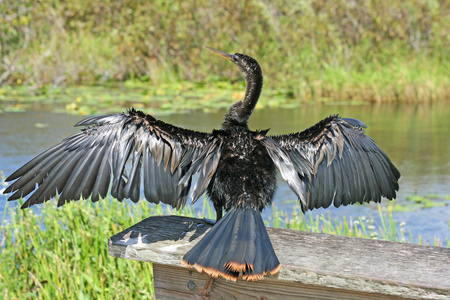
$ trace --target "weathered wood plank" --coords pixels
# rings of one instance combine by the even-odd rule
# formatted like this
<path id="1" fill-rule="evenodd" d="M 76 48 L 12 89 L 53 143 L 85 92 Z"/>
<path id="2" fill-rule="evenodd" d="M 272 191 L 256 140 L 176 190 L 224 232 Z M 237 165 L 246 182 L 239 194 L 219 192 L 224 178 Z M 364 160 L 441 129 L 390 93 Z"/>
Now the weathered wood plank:
<path id="1" fill-rule="evenodd" d="M 259 283 L 249 283 L 240 281 L 236 284 L 219 279 L 214 280 L 214 289 L 228 292 L 235 287 L 247 284 L 251 286 L 276 282 L 281 285 L 280 292 L 284 283 L 291 288 L 297 284 L 308 286 L 313 289 L 321 289 L 343 293 L 350 295 L 366 294 L 381 297 L 381 295 L 400 296 L 412 298 L 450 299 L 450 249 L 445 248 L 354 238 L 281 229 L 267 228 L 272 243 L 282 266 L 278 275 L 268 277 Z M 155 216 L 146 219 L 110 238 L 109 245 L 110 255 L 123 258 L 152 262 L 156 264 L 170 265 L 177 268 L 186 270 L 187 274 L 196 274 L 207 280 L 204 274 L 199 274 L 194 270 L 182 267 L 181 258 L 199 239 L 210 227 L 204 220 L 174 216 Z M 157 276 L 159 270 L 155 270 L 155 290 L 164 291 L 156 285 L 163 284 Z"/>
<path id="2" fill-rule="evenodd" d="M 197 272 L 183 267 L 159 264 L 153 263 L 153 271 L 155 279 L 155 292 L 158 299 L 263 299 L 267 300 L 271 299 L 275 300 L 322 299 L 342 299 L 357 300 L 406 299 L 402 297 L 372 293 L 356 292 L 356 291 L 331 288 L 273 279 L 266 279 L 261 281 L 251 282 L 243 281 L 233 282 L 218 278 L 213 279 L 206 274 Z"/>

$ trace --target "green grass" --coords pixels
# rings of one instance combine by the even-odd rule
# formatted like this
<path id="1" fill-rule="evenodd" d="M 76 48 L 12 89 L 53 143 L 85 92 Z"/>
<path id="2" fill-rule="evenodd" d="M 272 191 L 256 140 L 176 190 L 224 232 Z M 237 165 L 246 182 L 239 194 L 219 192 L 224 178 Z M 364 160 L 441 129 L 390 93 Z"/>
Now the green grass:
<path id="1" fill-rule="evenodd" d="M 6 209 L 0 228 L 0 246 L 2 261 L 0 269 L 0 297 L 7 299 L 148 299 L 154 296 L 152 269 L 152 264 L 110 257 L 108 253 L 107 241 L 109 237 L 152 215 L 171 214 L 200 217 L 214 218 L 214 213 L 205 200 L 202 212 L 196 216 L 194 210 L 189 206 L 178 212 L 168 209 L 164 212 L 160 205 L 150 207 L 144 200 L 136 204 L 124 204 L 107 199 L 94 204 L 88 201 L 73 202 L 60 208 L 55 207 L 54 203 L 41 206 L 41 211 L 39 215 L 30 209 L 20 210 L 17 205 Z M 314 217 L 302 214 L 296 205 L 291 213 L 281 212 L 274 207 L 272 220 L 274 227 L 283 227 L 293 229 L 349 236 L 408 242 L 412 241 L 411 232 L 407 238 L 404 228 L 405 224 L 397 224 L 393 219 L 391 213 L 380 212 L 381 224 L 376 225 L 372 219 L 366 217 L 335 219 L 323 214 Z M 435 240 L 434 245 L 444 245 L 439 240 Z M 424 241 L 420 240 L 419 244 L 428 244 Z M 450 247 L 450 240 L 444 246 Z"/>
<path id="2" fill-rule="evenodd" d="M 275 100 L 283 102 L 294 100 L 304 102 L 317 101 L 428 102 L 447 98 L 450 91 L 448 37 L 449 5 L 444 1 L 393 0 L 388 2 L 371 0 L 351 2 L 339 0 L 323 1 L 293 1 L 233 0 L 212 5 L 210 1 L 158 1 L 146 2 L 126 0 L 121 2 L 93 0 L 43 1 L 20 0 L 0 2 L 0 86 L 17 86 L 26 90 L 29 95 L 49 95 L 62 92 L 69 86 L 94 86 L 113 83 L 144 83 L 152 89 L 171 83 L 193 82 L 201 85 L 219 80 L 235 81 L 242 77 L 236 67 L 203 49 L 201 45 L 208 45 L 225 51 L 245 53 L 256 57 L 262 65 L 266 80 L 265 87 L 283 95 Z"/>
<path id="3" fill-rule="evenodd" d="M 108 255 L 107 241 L 110 236 L 131 225 L 145 216 L 158 213 L 141 204 L 141 210 L 131 210 L 130 206 L 122 205 L 111 202 L 111 208 L 106 201 L 96 206 L 86 203 L 79 203 L 58 209 L 51 205 L 45 206 L 39 216 L 30 210 L 7 209 L 11 220 L 2 223 L 0 231 L 3 238 L 1 243 L 2 261 L 0 276 L 0 289 L 3 299 L 116 299 L 132 297 L 136 299 L 151 299 L 153 294 L 151 265 L 128 260 L 116 259 Z M 46 229 L 41 228 L 42 223 Z"/>

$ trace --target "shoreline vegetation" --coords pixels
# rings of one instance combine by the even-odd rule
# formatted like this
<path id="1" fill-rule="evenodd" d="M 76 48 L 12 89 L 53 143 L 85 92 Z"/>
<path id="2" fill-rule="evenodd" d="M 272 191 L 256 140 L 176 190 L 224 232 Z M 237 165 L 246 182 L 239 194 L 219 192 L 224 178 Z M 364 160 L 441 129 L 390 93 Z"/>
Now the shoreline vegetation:
<path id="1" fill-rule="evenodd" d="M 133 1 L 90 1 L 86 3 L 80 0 L 41 2 L 20 0 L 0 2 L 0 104 L 7 109 L 20 108 L 17 98 L 26 98 L 23 102 L 63 98 L 68 100 L 66 110 L 82 114 L 86 113 L 80 103 L 84 97 L 83 90 L 100 86 L 119 86 L 118 92 L 100 94 L 106 103 L 117 101 L 115 96 L 122 94 L 141 105 L 164 98 L 162 105 L 173 106 L 173 98 L 184 96 L 201 99 L 204 107 L 216 108 L 211 102 L 226 99 L 226 106 L 240 97 L 243 83 L 237 69 L 225 68 L 225 63 L 203 51 L 204 44 L 229 52 L 242 52 L 258 58 L 264 70 L 267 103 L 261 105 L 294 105 L 307 102 L 404 102 L 411 103 L 447 100 L 450 93 L 450 65 L 448 17 L 450 6 L 446 1 L 344 1 L 340 0 L 291 2 L 281 0 L 270 2 L 259 0 L 240 1 L 232 0 L 225 5 L 203 1 L 154 1 L 150 4 Z M 132 93 L 135 89 L 139 91 L 139 97 Z"/>
<path id="2" fill-rule="evenodd" d="M 146 201 L 141 201 L 136 204 L 129 203 L 125 205 L 108 197 L 94 204 L 89 201 L 72 202 L 59 208 L 49 203 L 40 207 L 38 212 L 32 209 L 21 210 L 18 205 L 7 205 L 0 224 L 0 250 L 2 254 L 2 267 L 0 271 L 0 294 L 6 299 L 148 299 L 154 298 L 152 264 L 109 257 L 107 241 L 109 237 L 152 215 L 173 214 L 200 218 L 204 217 L 214 219 L 215 214 L 206 200 L 201 212 L 196 213 L 190 205 L 179 211 L 159 205 L 150 206 Z M 312 218 L 311 214 L 304 216 L 298 207 L 291 212 L 280 212 L 273 207 L 272 223 L 274 227 L 291 229 L 356 237 L 371 238 L 392 241 L 412 242 L 412 234 L 405 232 L 405 223 L 399 224 L 393 220 L 392 211 L 383 209 L 379 206 L 380 225 L 371 218 L 362 217 L 354 218 L 331 219 L 329 215 L 322 214 Z M 418 244 L 450 247 L 450 240 L 440 241 L 436 239 L 432 243 L 419 238 Z"/>

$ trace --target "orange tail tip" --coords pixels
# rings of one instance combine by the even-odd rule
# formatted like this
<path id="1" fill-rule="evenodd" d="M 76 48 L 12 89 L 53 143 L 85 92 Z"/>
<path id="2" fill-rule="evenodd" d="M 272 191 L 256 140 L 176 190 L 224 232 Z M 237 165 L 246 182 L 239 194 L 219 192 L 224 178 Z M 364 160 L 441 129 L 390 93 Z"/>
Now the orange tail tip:
<path id="1" fill-rule="evenodd" d="M 220 276 L 228 280 L 236 282 L 238 277 L 230 274 L 225 273 L 215 269 L 211 268 L 204 267 L 197 264 L 192 265 L 187 262 L 183 259 L 182 258 L 182 262 L 183 266 L 194 268 L 200 273 L 204 272 L 211 276 L 212 277 L 217 278 Z"/>
<path id="2" fill-rule="evenodd" d="M 249 281 L 255 281 L 263 279 L 264 275 L 262 274 L 254 274 L 252 275 L 244 275 L 243 274 L 242 279 Z"/>
<path id="3" fill-rule="evenodd" d="M 186 266 L 194 268 L 200 273 L 204 272 L 211 276 L 211 277 L 218 278 L 219 276 L 227 280 L 236 282 L 239 276 L 235 276 L 232 274 L 222 272 L 219 270 L 211 268 L 204 267 L 197 264 L 193 265 L 188 264 L 183 258 L 182 263 L 185 267 Z M 276 268 L 268 272 L 265 272 L 262 274 L 246 274 L 244 271 L 246 270 L 239 270 L 243 272 L 242 277 L 243 280 L 251 281 L 255 281 L 263 279 L 266 274 L 268 273 L 271 275 L 278 273 L 281 267 L 280 263 Z"/>
<path id="4" fill-rule="evenodd" d="M 267 274 L 276 274 L 280 269 L 280 264 L 276 256 L 259 212 L 251 209 L 236 208 L 231 210 L 220 220 L 214 226 L 182 259 L 183 265 L 195 268 L 199 272 L 204 272 L 213 277 L 222 277 L 228 280 L 236 281 L 241 273 L 243 280 L 254 281 L 262 279 Z"/>
<path id="5" fill-rule="evenodd" d="M 233 262 L 233 261 L 225 264 L 225 268 L 234 272 L 238 272 L 243 271 L 241 272 L 249 271 L 253 270 L 253 266 L 252 264 Z"/>
<path id="6" fill-rule="evenodd" d="M 277 264 L 279 265 L 274 269 L 270 271 L 269 270 L 270 275 L 273 275 L 279 272 L 281 268 L 281 264 Z"/>

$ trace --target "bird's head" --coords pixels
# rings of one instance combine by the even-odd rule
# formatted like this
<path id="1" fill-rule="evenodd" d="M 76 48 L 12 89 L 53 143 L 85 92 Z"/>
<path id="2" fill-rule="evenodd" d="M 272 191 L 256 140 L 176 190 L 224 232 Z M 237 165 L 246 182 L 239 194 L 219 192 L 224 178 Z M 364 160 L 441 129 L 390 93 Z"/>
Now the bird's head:
<path id="1" fill-rule="evenodd" d="M 246 79 L 248 75 L 258 75 L 262 76 L 262 71 L 260 66 L 258 62 L 253 58 L 247 55 L 238 53 L 233 54 L 229 54 L 210 47 L 204 46 L 206 48 L 216 54 L 232 62 L 238 66 Z"/>

